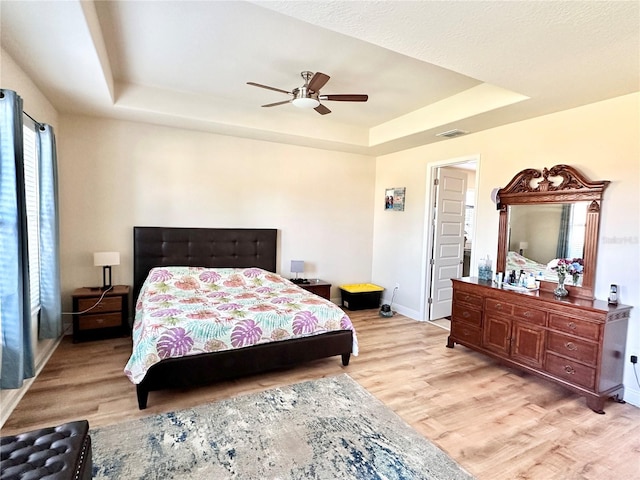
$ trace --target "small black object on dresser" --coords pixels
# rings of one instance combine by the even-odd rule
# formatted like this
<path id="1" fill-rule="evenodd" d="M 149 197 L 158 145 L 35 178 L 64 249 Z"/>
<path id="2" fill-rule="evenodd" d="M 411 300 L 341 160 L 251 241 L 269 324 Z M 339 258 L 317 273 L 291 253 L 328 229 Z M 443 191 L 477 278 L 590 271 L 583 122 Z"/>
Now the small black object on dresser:
<path id="1" fill-rule="evenodd" d="M 100 288 L 79 288 L 74 291 L 72 296 L 73 310 L 73 343 L 85 340 L 93 340 L 111 337 L 129 335 L 130 331 L 129 324 L 129 299 L 130 287 L 125 285 L 114 285 L 106 293 Z"/>

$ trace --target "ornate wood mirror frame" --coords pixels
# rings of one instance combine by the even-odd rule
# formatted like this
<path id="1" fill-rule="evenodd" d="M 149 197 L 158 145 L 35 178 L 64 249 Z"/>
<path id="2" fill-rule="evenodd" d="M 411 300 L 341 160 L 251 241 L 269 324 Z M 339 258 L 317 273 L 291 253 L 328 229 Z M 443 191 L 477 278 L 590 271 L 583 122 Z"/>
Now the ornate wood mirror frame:
<path id="1" fill-rule="evenodd" d="M 573 167 L 566 165 L 557 165 L 549 169 L 545 168 L 541 171 L 533 169 L 525 169 L 514 176 L 507 186 L 498 191 L 498 210 L 500 210 L 497 261 L 497 271 L 506 272 L 509 236 L 509 206 L 516 205 L 555 204 L 569 204 L 588 201 L 583 257 L 584 269 L 581 286 L 566 286 L 570 296 L 586 299 L 594 299 L 595 274 L 599 233 L 599 217 L 603 193 L 610 181 L 590 182 Z M 552 292 L 557 284 L 542 280 L 540 290 Z"/>

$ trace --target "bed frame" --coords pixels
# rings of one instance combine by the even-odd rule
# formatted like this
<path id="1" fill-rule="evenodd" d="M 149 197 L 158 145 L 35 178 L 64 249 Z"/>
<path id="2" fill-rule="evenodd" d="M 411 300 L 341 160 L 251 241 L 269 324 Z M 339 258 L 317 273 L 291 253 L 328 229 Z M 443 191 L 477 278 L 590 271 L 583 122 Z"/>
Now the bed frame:
<path id="1" fill-rule="evenodd" d="M 151 367 L 140 384 L 136 385 L 139 409 L 146 409 L 149 391 L 173 388 L 187 388 L 291 366 L 303 362 L 340 355 L 344 366 L 348 366 L 352 349 L 352 331 L 345 330 L 301 338 L 256 345 L 239 349 L 177 358 L 165 359 Z M 232 267 L 239 268 L 258 267 L 272 272 L 276 271 L 277 229 L 224 229 L 157 227 L 143 227 L 135 226 L 134 231 L 134 301 L 136 301 L 141 287 L 151 268 L 159 266 L 177 266 Z"/>

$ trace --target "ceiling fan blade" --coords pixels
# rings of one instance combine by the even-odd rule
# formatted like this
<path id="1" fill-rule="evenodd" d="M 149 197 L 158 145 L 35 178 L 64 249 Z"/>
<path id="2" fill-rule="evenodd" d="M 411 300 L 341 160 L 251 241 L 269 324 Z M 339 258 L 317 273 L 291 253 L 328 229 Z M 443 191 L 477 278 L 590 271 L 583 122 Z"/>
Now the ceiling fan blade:
<path id="1" fill-rule="evenodd" d="M 314 108 L 314 110 L 323 115 L 330 113 L 331 113 L 331 110 L 325 106 L 321 104 Z"/>
<path id="2" fill-rule="evenodd" d="M 308 87 L 308 89 L 313 91 L 317 93 L 329 80 L 330 78 L 329 76 L 320 72 L 316 72 L 310 81 Z"/>
<path id="3" fill-rule="evenodd" d="M 287 94 L 291 94 L 291 92 L 281 89 L 264 85 L 252 82 L 247 82 L 248 85 L 250 85 L 270 90 Z"/>
<path id="4" fill-rule="evenodd" d="M 277 102 L 269 104 L 262 105 L 262 107 L 270 107 L 287 104 L 287 103 L 291 103 L 291 100 L 287 100 L 285 101 Z"/>
<path id="5" fill-rule="evenodd" d="M 365 102 L 368 100 L 368 95 L 364 94 L 335 94 L 333 95 L 323 95 L 319 96 L 319 100 L 340 101 L 363 102 Z"/>

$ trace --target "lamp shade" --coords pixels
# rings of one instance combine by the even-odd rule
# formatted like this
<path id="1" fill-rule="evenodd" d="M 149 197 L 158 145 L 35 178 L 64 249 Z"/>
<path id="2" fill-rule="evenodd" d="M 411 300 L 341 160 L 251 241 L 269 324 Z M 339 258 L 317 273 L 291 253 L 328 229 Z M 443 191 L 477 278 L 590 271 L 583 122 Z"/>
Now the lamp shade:
<path id="1" fill-rule="evenodd" d="M 94 255 L 94 266 L 111 266 L 120 264 L 120 256 L 119 252 L 95 252 Z"/>
<path id="2" fill-rule="evenodd" d="M 301 97 L 297 98 L 294 98 L 292 101 L 293 105 L 299 108 L 314 108 L 321 104 L 320 103 L 317 99 L 316 99 L 308 97 Z"/>
<path id="3" fill-rule="evenodd" d="M 291 260 L 291 267 L 290 271 L 293 273 L 302 273 L 304 270 L 304 261 L 295 260 Z"/>

